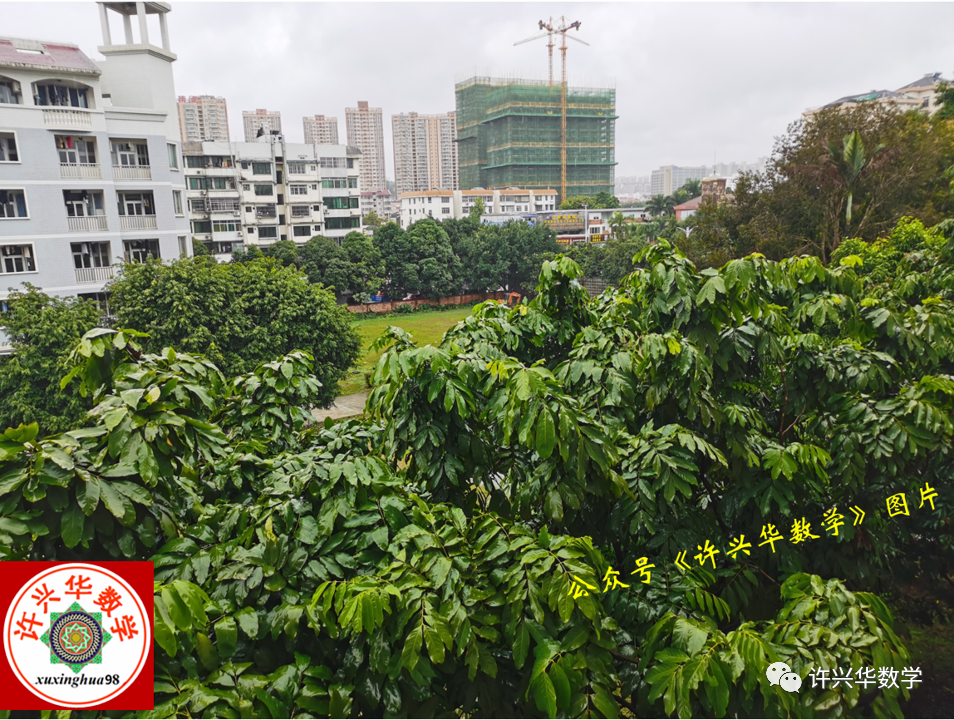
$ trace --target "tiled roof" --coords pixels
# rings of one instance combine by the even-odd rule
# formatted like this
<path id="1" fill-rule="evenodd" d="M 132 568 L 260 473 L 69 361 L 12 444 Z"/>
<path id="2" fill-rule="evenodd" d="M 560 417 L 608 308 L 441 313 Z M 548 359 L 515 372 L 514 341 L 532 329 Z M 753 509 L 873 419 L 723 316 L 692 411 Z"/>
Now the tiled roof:
<path id="1" fill-rule="evenodd" d="M 901 92 L 910 89 L 924 87 L 932 87 L 938 83 L 944 81 L 940 73 L 930 73 L 921 78 L 898 89 L 897 92 Z"/>
<path id="2" fill-rule="evenodd" d="M 702 200 L 702 196 L 698 196 L 689 200 L 686 202 L 679 205 L 674 206 L 674 210 L 691 210 L 698 209 L 701 205 Z"/>
<path id="3" fill-rule="evenodd" d="M 12 38 L 0 38 L 0 67 L 35 68 L 99 76 L 101 72 L 97 65 L 76 46 L 69 44 L 57 44 L 31 40 L 24 40 Z M 26 52 L 21 50 L 31 50 Z"/>

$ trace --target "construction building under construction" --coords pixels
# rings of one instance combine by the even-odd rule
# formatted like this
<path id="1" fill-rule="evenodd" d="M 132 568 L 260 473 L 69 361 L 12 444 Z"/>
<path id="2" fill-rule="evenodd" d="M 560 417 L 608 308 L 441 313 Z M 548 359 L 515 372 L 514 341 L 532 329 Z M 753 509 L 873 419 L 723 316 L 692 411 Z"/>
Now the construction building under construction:
<path id="1" fill-rule="evenodd" d="M 531 189 L 561 188 L 563 155 L 563 104 L 560 85 L 541 81 L 473 76 L 455 85 L 460 189 L 517 187 Z M 615 141 L 615 88 L 567 86 L 565 129 L 566 197 L 614 191 Z"/>

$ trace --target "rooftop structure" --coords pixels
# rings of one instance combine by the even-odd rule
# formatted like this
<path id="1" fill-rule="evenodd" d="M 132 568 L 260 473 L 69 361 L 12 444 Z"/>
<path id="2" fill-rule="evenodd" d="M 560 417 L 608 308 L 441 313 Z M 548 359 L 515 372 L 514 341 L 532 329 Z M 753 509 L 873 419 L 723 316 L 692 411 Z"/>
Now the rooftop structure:
<path id="1" fill-rule="evenodd" d="M 254 142 L 256 138 L 265 135 L 281 135 L 282 131 L 280 112 L 263 109 L 258 109 L 254 111 L 243 111 L 244 138 L 245 142 Z"/>

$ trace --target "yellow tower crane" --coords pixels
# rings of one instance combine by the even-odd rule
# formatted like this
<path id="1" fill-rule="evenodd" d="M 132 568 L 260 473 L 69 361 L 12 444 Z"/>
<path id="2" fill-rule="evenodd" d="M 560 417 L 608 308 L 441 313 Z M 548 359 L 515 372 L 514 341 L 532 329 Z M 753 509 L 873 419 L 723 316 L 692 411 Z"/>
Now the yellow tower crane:
<path id="1" fill-rule="evenodd" d="M 538 27 L 542 32 L 515 43 L 515 46 L 546 37 L 548 38 L 549 72 L 549 84 L 552 88 L 553 76 L 553 35 L 558 33 L 561 37 L 561 184 L 561 202 L 566 199 L 567 187 L 567 74 L 566 70 L 567 32 L 573 29 L 578 30 L 581 25 L 580 20 L 567 24 L 566 18 L 561 16 L 557 25 L 551 16 L 549 23 L 538 21 Z M 587 46 L 590 44 L 572 35 L 568 37 Z"/>

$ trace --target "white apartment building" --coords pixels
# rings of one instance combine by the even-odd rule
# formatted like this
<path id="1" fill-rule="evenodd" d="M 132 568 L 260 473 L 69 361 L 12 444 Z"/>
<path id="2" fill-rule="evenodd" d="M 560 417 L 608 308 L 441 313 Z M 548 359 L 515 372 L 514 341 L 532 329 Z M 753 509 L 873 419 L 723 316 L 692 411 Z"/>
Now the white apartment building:
<path id="1" fill-rule="evenodd" d="M 97 49 L 107 59 L 93 62 L 74 43 L 0 38 L 0 300 L 6 299 L 9 289 L 27 281 L 53 296 L 79 296 L 105 303 L 105 287 L 120 263 L 141 261 L 149 255 L 166 260 L 191 255 L 186 214 L 177 107 L 171 66 L 177 57 L 170 51 L 164 3 L 99 3 L 104 44 Z M 106 10 L 117 11 L 123 18 L 124 42 L 113 43 Z M 162 46 L 151 44 L 145 15 L 158 15 Z M 139 37 L 134 40 L 133 27 L 139 27 Z"/>
<path id="2" fill-rule="evenodd" d="M 821 110 L 839 107 L 849 107 L 864 102 L 870 102 L 892 106 L 901 111 L 916 110 L 932 116 L 938 109 L 937 98 L 937 86 L 942 82 L 951 82 L 945 80 L 939 72 L 925 74 L 925 76 L 903 86 L 895 91 L 885 90 L 873 90 L 869 92 L 843 97 L 819 107 L 811 108 L 803 112 L 803 116 L 809 116 Z"/>
<path id="3" fill-rule="evenodd" d="M 220 260 L 228 260 L 234 250 L 247 245 L 262 246 L 289 239 L 301 244 L 319 234 L 340 241 L 350 232 L 361 229 L 360 193 L 359 188 L 360 154 L 356 149 L 340 145 L 312 145 L 288 143 L 280 135 L 267 135 L 255 142 L 207 143 L 186 143 L 183 148 L 188 186 L 187 195 L 192 237 L 206 244 Z"/>
<path id="4" fill-rule="evenodd" d="M 708 174 L 706 166 L 684 167 L 668 165 L 651 172 L 650 191 L 651 195 L 662 195 L 669 196 L 683 185 L 686 181 L 695 179 L 702 180 Z"/>
<path id="5" fill-rule="evenodd" d="M 412 113 L 392 115 L 393 145 L 396 191 L 399 196 L 404 193 L 435 189 L 454 190 L 459 189 L 458 150 L 456 140 L 456 112 L 451 112 L 439 115 L 422 115 Z"/>
<path id="6" fill-rule="evenodd" d="M 339 144 L 338 137 L 338 127 L 337 118 L 333 117 L 327 118 L 323 115 L 313 115 L 315 116 L 303 118 L 303 122 L 304 140 L 305 144 L 330 145 L 335 145 Z"/>
<path id="7" fill-rule="evenodd" d="M 207 95 L 199 96 L 178 96 L 178 110 L 181 139 L 186 142 L 205 141 L 229 141 L 229 135 L 227 111 L 227 104 L 225 98 Z"/>
<path id="8" fill-rule="evenodd" d="M 346 108 L 345 114 L 346 120 L 347 144 L 360 150 L 362 163 L 361 180 L 362 190 L 369 191 L 387 189 L 385 166 L 383 131 L 383 117 L 381 108 L 370 108 L 367 101 L 357 101 L 357 108 Z"/>
<path id="9" fill-rule="evenodd" d="M 377 216 L 386 221 L 389 219 L 392 213 L 392 197 L 389 190 L 379 190 L 375 191 L 362 191 L 360 194 L 360 206 L 362 218 L 366 216 L 373 211 Z"/>
<path id="10" fill-rule="evenodd" d="M 254 142 L 259 135 L 273 135 L 282 133 L 281 120 L 280 112 L 263 109 L 257 109 L 254 111 L 243 111 L 243 118 L 244 136 L 245 142 Z"/>
<path id="11" fill-rule="evenodd" d="M 508 216 L 512 219 L 521 219 L 524 215 L 556 210 L 557 190 L 532 190 L 513 188 L 493 190 L 474 189 L 470 190 L 430 190 L 407 193 L 400 195 L 400 226 L 405 229 L 418 220 L 429 218 L 439 221 L 450 219 L 461 219 L 468 215 L 479 199 L 483 201 L 484 216 L 493 216 L 496 222 L 498 216 Z"/>

